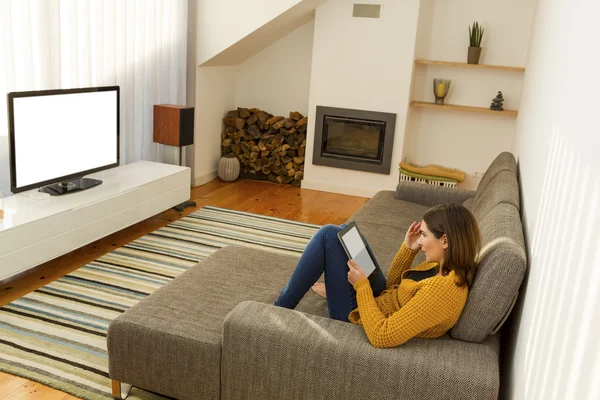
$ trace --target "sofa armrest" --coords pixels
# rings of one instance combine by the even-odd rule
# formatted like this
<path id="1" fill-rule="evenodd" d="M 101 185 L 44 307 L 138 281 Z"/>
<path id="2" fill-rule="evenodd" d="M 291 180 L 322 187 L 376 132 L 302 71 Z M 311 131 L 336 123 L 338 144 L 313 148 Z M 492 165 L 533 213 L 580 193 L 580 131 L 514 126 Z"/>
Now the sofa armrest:
<path id="1" fill-rule="evenodd" d="M 457 188 L 451 188 L 439 186 L 435 186 L 421 183 L 405 181 L 398 182 L 395 194 L 395 198 L 399 200 L 403 200 L 428 206 L 433 206 L 445 203 L 454 203 L 461 204 L 466 200 L 475 196 L 476 191 Z"/>
<path id="2" fill-rule="evenodd" d="M 356 399 L 375 398 L 380 399 L 425 398 L 497 399 L 499 384 L 498 343 L 493 338 L 482 344 L 461 342 L 446 335 L 438 339 L 412 339 L 400 347 L 380 349 L 370 345 L 362 326 L 253 301 L 245 301 L 238 304 L 224 319 L 221 367 L 221 399 L 253 398 L 260 399 L 286 399 L 295 398 L 328 399 L 335 398 Z"/>

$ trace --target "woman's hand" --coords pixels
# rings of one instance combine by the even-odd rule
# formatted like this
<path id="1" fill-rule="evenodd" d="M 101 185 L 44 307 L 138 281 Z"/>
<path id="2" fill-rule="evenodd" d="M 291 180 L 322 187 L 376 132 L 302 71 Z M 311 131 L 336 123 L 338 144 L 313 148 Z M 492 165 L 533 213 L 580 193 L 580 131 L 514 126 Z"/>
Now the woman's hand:
<path id="1" fill-rule="evenodd" d="M 420 235 L 421 221 L 417 223 L 416 221 L 411 224 L 405 236 L 405 245 L 414 251 L 418 250 L 422 247 L 418 242 Z"/>
<path id="2" fill-rule="evenodd" d="M 364 271 L 354 260 L 350 259 L 347 264 L 348 264 L 349 269 L 348 276 L 348 281 L 353 285 L 359 280 L 368 278 L 365 272 Z"/>

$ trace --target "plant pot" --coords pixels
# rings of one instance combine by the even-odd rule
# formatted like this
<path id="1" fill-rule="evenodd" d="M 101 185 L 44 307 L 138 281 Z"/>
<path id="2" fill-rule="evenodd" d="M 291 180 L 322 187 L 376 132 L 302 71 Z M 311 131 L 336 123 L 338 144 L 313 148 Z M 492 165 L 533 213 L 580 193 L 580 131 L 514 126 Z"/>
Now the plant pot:
<path id="1" fill-rule="evenodd" d="M 470 46 L 468 49 L 468 64 L 478 64 L 482 48 L 480 47 L 476 47 Z"/>

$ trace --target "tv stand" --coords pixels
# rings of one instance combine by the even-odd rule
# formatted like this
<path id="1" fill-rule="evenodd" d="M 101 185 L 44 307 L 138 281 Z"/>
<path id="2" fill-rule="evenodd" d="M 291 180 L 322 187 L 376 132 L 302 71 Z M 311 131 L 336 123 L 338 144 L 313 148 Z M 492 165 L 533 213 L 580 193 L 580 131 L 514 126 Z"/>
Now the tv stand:
<path id="1" fill-rule="evenodd" d="M 24 192 L 4 198 L 4 218 L 0 220 L 0 281 L 60 256 L 150 217 L 190 199 L 191 170 L 187 167 L 146 161 L 139 161 L 133 163 L 90 174 L 88 177 L 104 182 L 93 190 L 81 190 L 66 196 L 46 196 L 38 200 L 31 194 L 38 193 L 37 189 L 33 189 L 33 193 Z"/>
<path id="2" fill-rule="evenodd" d="M 101 184 L 103 180 L 88 178 L 79 178 L 77 179 L 48 185 L 39 189 L 39 192 L 49 193 L 52 196 L 56 196 L 73 193 L 78 191 L 85 190 L 90 188 Z"/>

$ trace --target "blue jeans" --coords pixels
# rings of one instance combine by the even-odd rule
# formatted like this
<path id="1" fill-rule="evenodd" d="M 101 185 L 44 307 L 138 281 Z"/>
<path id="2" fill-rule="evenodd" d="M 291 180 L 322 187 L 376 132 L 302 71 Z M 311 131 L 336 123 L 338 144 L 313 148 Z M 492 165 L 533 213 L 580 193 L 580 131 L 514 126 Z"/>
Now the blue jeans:
<path id="1" fill-rule="evenodd" d="M 345 227 L 345 224 L 338 226 L 330 224 L 320 228 L 310 240 L 293 273 L 274 305 L 290 309 L 294 309 L 306 293 L 324 272 L 328 312 L 329 318 L 347 322 L 349 313 L 357 307 L 356 292 L 352 285 L 348 280 L 348 258 L 336 234 Z M 375 297 L 386 289 L 386 278 L 378 265 L 369 280 Z M 372 251 L 367 243 L 368 252 L 373 256 Z"/>

